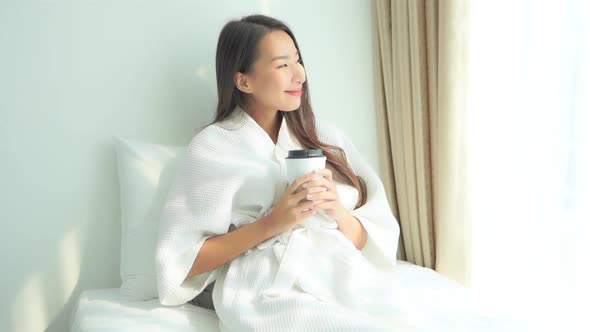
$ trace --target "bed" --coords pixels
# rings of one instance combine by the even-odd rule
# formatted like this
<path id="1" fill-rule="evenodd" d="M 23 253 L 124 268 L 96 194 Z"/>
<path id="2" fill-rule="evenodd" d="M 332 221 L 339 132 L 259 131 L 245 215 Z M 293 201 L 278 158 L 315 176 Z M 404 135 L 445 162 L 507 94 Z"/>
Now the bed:
<path id="1" fill-rule="evenodd" d="M 216 313 L 212 310 L 190 304 L 178 306 L 164 306 L 159 303 L 155 275 L 154 256 L 144 254 L 154 251 L 160 211 L 179 161 L 183 156 L 185 147 L 156 144 L 116 137 L 116 143 L 121 202 L 121 252 L 120 269 L 122 282 L 119 288 L 89 289 L 82 291 L 71 315 L 70 325 L 72 332 L 83 332 L 176 331 L 207 332 L 220 331 Z M 468 289 L 432 270 L 403 261 L 398 261 L 398 277 L 412 289 L 411 298 L 417 297 L 415 303 L 403 303 L 409 312 L 420 312 L 424 305 L 431 302 L 443 303 L 444 307 L 456 313 L 471 311 Z M 485 314 L 478 321 L 478 331 L 528 331 L 521 322 L 505 315 L 497 315 L 486 309 Z M 429 318 L 419 315 L 415 320 L 428 322 Z M 458 317 L 454 314 L 445 318 L 452 319 Z M 410 331 L 402 328 L 399 332 Z"/>
<path id="2" fill-rule="evenodd" d="M 122 299 L 118 288 L 87 290 L 82 292 L 72 316 L 71 332 L 120 332 L 143 331 L 182 332 L 186 331 L 197 332 L 220 332 L 217 316 L 214 311 L 187 303 L 183 305 L 171 307 L 160 305 L 158 298 L 144 301 L 131 301 Z M 458 307 L 464 305 L 469 295 L 466 288 L 432 270 L 421 267 L 402 261 L 398 261 L 399 273 L 405 282 L 423 285 L 425 293 L 433 297 L 446 299 L 449 307 Z M 497 332 L 514 331 L 527 331 L 531 330 L 525 322 L 506 315 L 495 314 L 490 313 L 481 321 L 482 331 L 493 331 Z"/>

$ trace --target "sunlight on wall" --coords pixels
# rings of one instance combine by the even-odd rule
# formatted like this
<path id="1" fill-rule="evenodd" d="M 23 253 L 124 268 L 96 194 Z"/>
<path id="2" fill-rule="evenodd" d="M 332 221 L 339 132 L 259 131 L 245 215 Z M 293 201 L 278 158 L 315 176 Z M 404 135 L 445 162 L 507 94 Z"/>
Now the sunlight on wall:
<path id="1" fill-rule="evenodd" d="M 203 80 L 207 80 L 208 78 L 207 67 L 204 65 L 199 65 L 195 71 L 196 76 L 200 79 Z"/>
<path id="2" fill-rule="evenodd" d="M 213 73 L 209 72 L 209 65 L 201 64 L 196 67 L 194 74 L 200 81 L 200 82 L 204 84 L 210 95 L 213 99 L 217 99 L 217 89 L 216 74 L 214 73 L 215 69 L 212 69 Z"/>
<path id="3" fill-rule="evenodd" d="M 80 273 L 80 249 L 79 232 L 76 230 L 71 230 L 67 232 L 62 241 L 60 250 L 61 256 L 61 273 L 63 290 L 62 291 L 64 301 L 63 303 L 67 302 L 78 282 Z"/>
<path id="4" fill-rule="evenodd" d="M 270 8 L 270 0 L 261 0 L 260 3 L 261 13 L 265 15 L 271 15 Z"/>
<path id="5" fill-rule="evenodd" d="M 13 331 L 42 331 L 47 327 L 49 323 L 45 297 L 41 278 L 39 273 L 36 273 L 26 281 L 21 291 L 18 295 L 13 303 L 12 308 Z"/>
<path id="6" fill-rule="evenodd" d="M 46 329 L 61 309 L 69 300 L 78 283 L 80 272 L 80 251 L 79 230 L 75 228 L 66 233 L 61 241 L 59 250 L 54 256 L 48 253 L 46 261 L 48 265 L 42 266 L 44 273 L 36 272 L 25 282 L 21 290 L 17 293 L 12 306 L 12 313 L 13 331 L 42 331 Z M 51 300 L 47 298 L 53 288 L 60 290 L 59 295 Z M 58 259 L 59 268 L 54 270 L 52 264 Z M 46 272 L 51 270 L 53 274 Z"/>

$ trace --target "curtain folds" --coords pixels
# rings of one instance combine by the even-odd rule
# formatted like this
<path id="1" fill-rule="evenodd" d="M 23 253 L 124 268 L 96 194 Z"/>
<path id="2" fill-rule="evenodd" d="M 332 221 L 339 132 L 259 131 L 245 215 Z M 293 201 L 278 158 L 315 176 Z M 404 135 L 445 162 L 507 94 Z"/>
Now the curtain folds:
<path id="1" fill-rule="evenodd" d="M 375 80 L 379 129 L 382 155 L 381 161 L 382 176 L 392 208 L 400 224 L 401 236 L 399 258 L 436 270 L 460 282 L 467 283 L 469 235 L 469 226 L 465 206 L 466 193 L 464 143 L 461 139 L 464 135 L 465 97 L 468 57 L 467 32 L 468 2 L 455 0 L 441 2 L 430 0 L 374 0 L 373 7 L 375 62 Z"/>

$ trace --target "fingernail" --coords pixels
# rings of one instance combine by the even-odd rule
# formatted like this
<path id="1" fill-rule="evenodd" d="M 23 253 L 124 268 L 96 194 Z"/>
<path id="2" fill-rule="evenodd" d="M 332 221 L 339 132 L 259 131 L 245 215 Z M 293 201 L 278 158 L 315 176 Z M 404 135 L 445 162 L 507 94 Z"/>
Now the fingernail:
<path id="1" fill-rule="evenodd" d="M 307 184 L 303 184 L 302 186 L 303 188 L 307 188 Z"/>
<path id="2" fill-rule="evenodd" d="M 309 194 L 305 197 L 309 200 L 311 200 L 313 196 L 310 194 Z"/>

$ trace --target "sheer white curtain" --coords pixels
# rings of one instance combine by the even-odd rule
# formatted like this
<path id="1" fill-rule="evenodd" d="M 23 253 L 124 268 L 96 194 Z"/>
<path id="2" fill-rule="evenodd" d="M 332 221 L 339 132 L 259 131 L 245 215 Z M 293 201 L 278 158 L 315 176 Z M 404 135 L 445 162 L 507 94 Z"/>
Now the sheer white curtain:
<path id="1" fill-rule="evenodd" d="M 563 1 L 505 0 L 501 1 L 472 1 L 470 6 L 470 52 L 467 124 L 469 203 L 471 226 L 471 256 L 470 285 L 474 291 L 492 305 L 531 316 L 548 330 L 567 331 L 590 331 L 585 312 L 589 306 L 590 218 L 590 25 L 587 21 L 590 10 L 588 1 Z"/>

